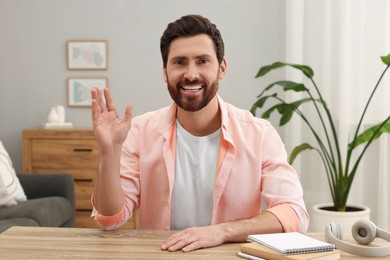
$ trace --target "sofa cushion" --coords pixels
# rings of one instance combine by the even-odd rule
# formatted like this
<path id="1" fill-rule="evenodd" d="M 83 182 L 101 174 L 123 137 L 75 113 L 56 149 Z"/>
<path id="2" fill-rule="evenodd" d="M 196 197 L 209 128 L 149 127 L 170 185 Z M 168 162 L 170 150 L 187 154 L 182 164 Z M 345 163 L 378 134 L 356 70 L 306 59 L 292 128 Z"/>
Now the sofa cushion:
<path id="1" fill-rule="evenodd" d="M 25 201 L 27 200 L 26 196 L 17 176 L 13 167 L 12 162 L 10 158 L 1 141 L 0 142 L 0 177 L 6 189 L 7 193 L 13 197 L 15 201 L 19 202 L 20 201 Z"/>
<path id="2" fill-rule="evenodd" d="M 0 233 L 4 231 L 13 226 L 39 226 L 39 224 L 37 222 L 30 218 L 12 218 L 14 219 L 10 219 L 0 220 Z"/>
<path id="3" fill-rule="evenodd" d="M 56 227 L 61 226 L 65 223 L 72 218 L 73 214 L 72 208 L 69 201 L 63 197 L 48 197 L 44 198 L 40 198 L 20 202 L 16 205 L 7 207 L 0 207 L 0 219 L 2 220 L 16 218 L 30 218 L 38 223 L 39 226 L 52 227 Z"/>

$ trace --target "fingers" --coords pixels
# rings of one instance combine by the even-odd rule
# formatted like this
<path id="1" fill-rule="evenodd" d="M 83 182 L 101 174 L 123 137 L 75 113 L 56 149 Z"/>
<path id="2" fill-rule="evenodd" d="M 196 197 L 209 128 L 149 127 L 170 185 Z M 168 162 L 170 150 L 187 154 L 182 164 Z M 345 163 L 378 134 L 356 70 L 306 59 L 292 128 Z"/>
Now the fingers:
<path id="1" fill-rule="evenodd" d="M 162 243 L 161 244 L 161 249 L 164 250 L 168 250 L 169 248 L 170 247 L 175 244 L 179 241 L 179 234 L 182 232 L 177 232 L 179 233 L 176 233 L 170 237 L 165 241 Z"/>
<path id="2" fill-rule="evenodd" d="M 126 124 L 130 124 L 132 116 L 132 107 L 129 103 L 129 106 L 128 104 L 125 111 L 124 120 L 123 120 Z"/>
<path id="3" fill-rule="evenodd" d="M 114 105 L 110 92 L 107 87 L 104 90 L 104 95 L 105 101 L 104 103 L 103 96 L 100 89 L 96 87 L 95 87 L 91 90 L 92 100 L 92 117 L 93 121 L 98 120 L 100 114 L 107 112 L 114 112 L 109 114 L 113 114 L 118 118 L 119 118 Z M 127 124 L 128 125 L 130 125 L 132 116 L 132 107 L 129 103 L 126 108 L 123 122 Z"/>
<path id="4" fill-rule="evenodd" d="M 104 99 L 100 89 L 96 87 L 94 87 L 91 91 L 92 96 L 92 100 L 95 100 L 97 105 L 98 105 L 98 108 L 100 108 L 100 112 L 111 111 L 116 111 L 112 98 L 112 97 L 108 88 L 104 88 L 103 92 L 104 94 Z"/>
<path id="5" fill-rule="evenodd" d="M 184 252 L 188 252 L 203 247 L 202 243 L 197 236 L 193 236 L 189 234 L 184 231 L 176 233 L 167 240 L 161 244 L 161 250 L 167 250 L 172 252 L 175 251 L 181 250 Z"/>
<path id="6" fill-rule="evenodd" d="M 101 92 L 99 88 L 95 87 L 93 87 L 91 91 L 92 99 L 92 101 L 95 101 L 97 105 L 96 109 L 97 108 L 101 108 L 96 111 L 98 112 L 102 112 L 107 111 L 107 107 L 106 109 Z M 110 95 L 109 93 L 108 95 Z M 110 97 L 111 99 L 111 96 Z"/>
<path id="7" fill-rule="evenodd" d="M 161 250 L 175 251 L 180 250 L 184 252 L 192 251 L 197 249 L 211 247 L 219 245 L 225 242 L 223 238 L 221 230 L 220 231 L 221 226 L 215 225 L 209 226 L 188 228 L 182 231 L 176 233 L 166 240 L 165 242 L 161 243 Z"/>
<path id="8" fill-rule="evenodd" d="M 108 88 L 105 88 L 104 91 L 104 95 L 106 103 L 106 108 L 107 106 L 108 111 L 115 111 L 115 107 L 113 102 L 112 97 Z M 102 99 L 101 99 L 102 101 L 104 100 Z"/>
<path id="9" fill-rule="evenodd" d="M 181 249 L 184 252 L 188 252 L 198 249 L 202 248 L 207 247 L 204 242 L 200 241 L 195 241 L 190 244 L 186 246 Z"/>
<path id="10" fill-rule="evenodd" d="M 97 94 L 98 92 L 98 97 L 99 105 L 101 109 L 102 112 L 106 112 L 107 110 L 106 104 L 105 103 L 103 99 L 103 96 L 101 92 L 97 87 L 96 90 Z M 112 103 L 112 101 L 111 96 L 107 88 L 105 88 L 104 91 L 104 96 L 107 97 L 107 94 L 110 98 Z"/>
<path id="11" fill-rule="evenodd" d="M 92 119 L 94 123 L 97 119 L 98 119 L 100 110 L 98 103 L 95 99 L 92 99 Z"/>
<path id="12" fill-rule="evenodd" d="M 161 248 L 162 250 L 175 251 L 182 249 L 185 245 L 187 245 L 189 241 L 185 241 L 185 232 L 181 231 L 183 232 L 179 232 L 173 235 L 167 240 L 161 244 Z"/>
<path id="13" fill-rule="evenodd" d="M 93 121 L 97 120 L 101 111 L 99 104 L 99 98 L 98 96 L 99 90 L 94 88 L 91 90 L 92 102 L 92 117 Z"/>

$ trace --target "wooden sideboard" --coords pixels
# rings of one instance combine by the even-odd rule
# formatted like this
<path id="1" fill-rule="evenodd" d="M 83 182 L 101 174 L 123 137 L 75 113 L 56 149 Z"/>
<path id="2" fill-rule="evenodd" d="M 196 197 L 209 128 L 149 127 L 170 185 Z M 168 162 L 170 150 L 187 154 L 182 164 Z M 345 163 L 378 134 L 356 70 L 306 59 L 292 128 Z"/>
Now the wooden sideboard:
<path id="1" fill-rule="evenodd" d="M 90 201 L 94 186 L 98 164 L 98 146 L 92 129 L 38 129 L 25 129 L 23 132 L 23 169 L 24 173 L 68 173 L 73 174 L 76 199 L 76 227 L 98 227 L 98 224 L 90 218 L 92 206 Z M 135 228 L 135 220 L 134 218 L 123 227 L 130 228 Z"/>

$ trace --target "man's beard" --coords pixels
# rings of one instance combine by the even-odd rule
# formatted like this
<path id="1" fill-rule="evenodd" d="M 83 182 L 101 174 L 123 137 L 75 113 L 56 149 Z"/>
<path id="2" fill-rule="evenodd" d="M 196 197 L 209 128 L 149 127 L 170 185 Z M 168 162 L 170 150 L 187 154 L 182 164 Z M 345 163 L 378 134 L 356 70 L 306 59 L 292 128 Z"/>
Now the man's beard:
<path id="1" fill-rule="evenodd" d="M 219 83 L 218 79 L 214 80 L 210 85 L 200 80 L 188 81 L 190 80 L 184 80 L 180 82 L 175 86 L 170 84 L 168 76 L 167 78 L 167 86 L 171 97 L 178 106 L 184 110 L 190 112 L 195 112 L 200 110 L 207 106 L 211 100 L 215 97 L 219 87 Z M 203 89 L 200 91 L 203 91 L 202 95 L 199 99 L 199 96 L 192 96 L 182 95 L 181 85 L 202 85 Z"/>

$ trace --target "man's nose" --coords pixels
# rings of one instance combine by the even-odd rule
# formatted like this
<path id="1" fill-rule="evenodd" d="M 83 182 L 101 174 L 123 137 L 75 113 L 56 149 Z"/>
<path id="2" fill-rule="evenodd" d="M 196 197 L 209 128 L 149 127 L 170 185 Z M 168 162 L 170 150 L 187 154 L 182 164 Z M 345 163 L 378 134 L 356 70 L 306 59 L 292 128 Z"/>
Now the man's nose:
<path id="1" fill-rule="evenodd" d="M 192 81 L 199 78 L 199 72 L 196 65 L 194 64 L 189 64 L 186 69 L 184 77 L 188 80 Z"/>

